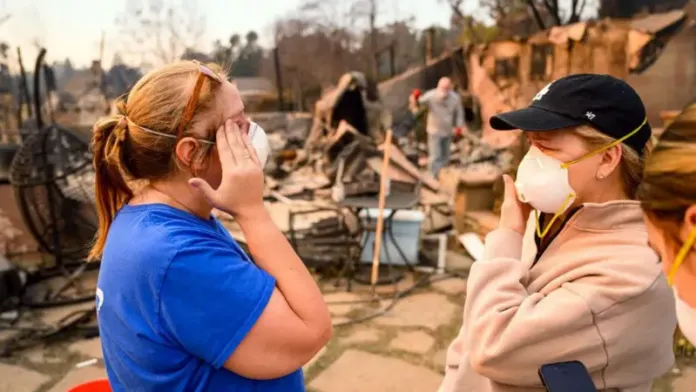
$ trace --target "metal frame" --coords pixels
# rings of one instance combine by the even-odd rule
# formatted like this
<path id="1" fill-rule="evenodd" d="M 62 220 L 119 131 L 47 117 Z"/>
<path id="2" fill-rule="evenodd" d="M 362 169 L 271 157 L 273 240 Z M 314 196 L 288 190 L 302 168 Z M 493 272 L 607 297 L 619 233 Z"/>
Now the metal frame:
<path id="1" fill-rule="evenodd" d="M 337 261 L 340 267 L 336 281 L 334 284 L 338 288 L 342 279 L 346 277 L 346 282 L 349 292 L 351 288 L 352 270 L 352 261 L 355 257 L 353 250 L 360 248 L 360 244 L 355 237 L 360 231 L 357 233 L 350 232 L 349 228 L 346 224 L 346 215 L 340 208 L 328 207 L 318 207 L 314 209 L 302 211 L 290 211 L 288 218 L 288 235 L 291 245 L 302 259 L 306 261 L 302 254 L 298 240 L 297 231 L 295 228 L 295 218 L 299 216 L 312 214 L 330 211 L 336 213 L 339 219 L 339 228 L 344 229 L 347 236 L 337 239 L 329 239 L 328 243 L 322 244 L 335 246 L 343 249 L 343 257 Z"/>

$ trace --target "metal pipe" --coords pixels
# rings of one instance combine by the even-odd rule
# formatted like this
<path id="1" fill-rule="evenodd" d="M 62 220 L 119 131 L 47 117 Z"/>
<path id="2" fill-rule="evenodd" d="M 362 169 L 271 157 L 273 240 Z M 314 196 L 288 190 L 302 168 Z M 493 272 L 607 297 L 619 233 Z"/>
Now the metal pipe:
<path id="1" fill-rule="evenodd" d="M 395 58 L 395 43 L 392 43 L 389 48 L 389 53 L 390 73 L 390 77 L 394 77 L 396 75 Z"/>
<path id="2" fill-rule="evenodd" d="M 20 71 L 20 100 L 18 112 L 19 119 L 18 126 L 21 128 L 23 124 L 23 107 L 26 103 L 28 117 L 32 117 L 32 111 L 31 100 L 28 88 L 27 77 L 23 62 L 21 53 L 21 49 L 17 46 L 17 52 Z"/>
<path id="3" fill-rule="evenodd" d="M 34 71 L 34 89 L 33 93 L 34 103 L 34 109 L 36 113 L 36 119 L 37 129 L 42 129 L 44 125 L 42 117 L 41 108 L 41 96 L 40 92 L 41 72 L 42 66 L 46 52 L 46 48 L 41 48 L 36 60 Z"/>
<path id="4" fill-rule="evenodd" d="M 434 56 L 434 48 L 435 28 L 431 27 L 426 30 L 426 51 L 425 56 L 426 60 L 426 64 L 428 64 L 433 60 Z"/>

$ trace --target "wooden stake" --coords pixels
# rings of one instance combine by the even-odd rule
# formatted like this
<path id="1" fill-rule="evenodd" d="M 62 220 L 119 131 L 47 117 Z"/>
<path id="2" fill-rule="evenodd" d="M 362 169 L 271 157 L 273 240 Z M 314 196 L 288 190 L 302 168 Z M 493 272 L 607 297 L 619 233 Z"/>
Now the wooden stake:
<path id="1" fill-rule="evenodd" d="M 388 178 L 388 170 L 390 162 L 390 156 L 392 136 L 392 131 L 390 128 L 386 133 L 386 138 L 384 144 L 383 155 L 384 153 L 380 181 L 380 187 L 378 203 L 378 213 L 373 256 L 371 280 L 373 294 L 375 291 L 375 286 L 378 279 L 381 247 L 384 225 L 384 213 L 386 198 Z"/>

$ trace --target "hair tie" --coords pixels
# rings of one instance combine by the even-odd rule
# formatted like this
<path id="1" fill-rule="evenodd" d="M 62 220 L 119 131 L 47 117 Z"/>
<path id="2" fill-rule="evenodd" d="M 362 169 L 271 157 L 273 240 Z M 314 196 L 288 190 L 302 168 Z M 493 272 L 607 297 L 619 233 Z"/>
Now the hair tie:
<path id="1" fill-rule="evenodd" d="M 126 133 L 128 126 L 128 120 L 126 116 L 122 115 L 121 115 L 119 119 L 115 129 L 114 128 L 114 132 L 116 132 L 116 137 L 119 142 L 121 142 L 125 141 L 126 137 Z"/>
<path id="2" fill-rule="evenodd" d="M 127 126 L 128 122 L 128 120 L 126 116 L 124 115 L 119 115 L 119 117 L 117 125 L 118 128 L 124 128 Z"/>

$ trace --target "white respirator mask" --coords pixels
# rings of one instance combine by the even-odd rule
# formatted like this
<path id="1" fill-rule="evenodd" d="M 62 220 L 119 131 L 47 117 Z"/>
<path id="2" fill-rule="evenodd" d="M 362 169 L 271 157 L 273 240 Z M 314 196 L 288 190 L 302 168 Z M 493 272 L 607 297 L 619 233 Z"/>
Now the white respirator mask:
<path id="1" fill-rule="evenodd" d="M 515 184 L 520 201 L 529 204 L 535 209 L 545 213 L 563 213 L 575 199 L 575 193 L 569 182 L 568 169 L 564 163 L 543 153 L 539 148 L 532 146 L 519 165 Z"/>
<path id="2" fill-rule="evenodd" d="M 545 154 L 538 147 L 532 146 L 522 160 L 518 168 L 515 185 L 519 200 L 524 203 L 530 204 L 535 210 L 538 222 L 538 211 L 555 215 L 545 230 L 541 231 L 537 223 L 537 233 L 542 239 L 546 234 L 553 221 L 566 211 L 575 200 L 576 194 L 570 184 L 568 170 L 569 165 Z"/>
<path id="3" fill-rule="evenodd" d="M 268 137 L 264 129 L 253 121 L 249 121 L 249 126 L 248 135 L 255 150 L 262 168 L 264 167 L 267 161 L 268 157 L 270 153 L 270 146 L 269 142 Z"/>
<path id="4" fill-rule="evenodd" d="M 678 293 L 674 290 L 676 305 L 676 311 L 679 327 L 682 333 L 687 340 L 693 344 L 696 344 L 696 309 L 693 308 L 679 297 Z"/>
<path id="5" fill-rule="evenodd" d="M 673 287 L 676 304 L 676 313 L 680 329 L 685 337 L 693 344 L 696 344 L 696 308 L 694 308 L 680 298 L 678 293 L 674 284 L 675 275 L 680 267 L 686 260 L 689 254 L 693 250 L 696 243 L 696 228 L 694 228 L 686 240 L 677 254 L 668 272 L 667 277 L 668 284 Z"/>

